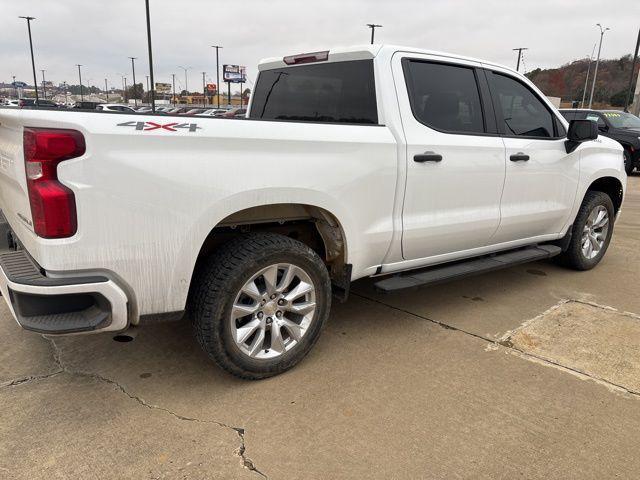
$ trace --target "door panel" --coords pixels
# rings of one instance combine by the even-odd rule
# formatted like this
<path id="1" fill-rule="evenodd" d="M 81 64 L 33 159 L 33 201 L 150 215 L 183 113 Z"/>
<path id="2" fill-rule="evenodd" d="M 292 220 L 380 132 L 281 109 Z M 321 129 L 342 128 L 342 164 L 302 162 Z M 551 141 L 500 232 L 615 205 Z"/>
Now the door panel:
<path id="1" fill-rule="evenodd" d="M 493 242 L 497 243 L 549 234 L 559 233 L 566 222 L 573 207 L 579 175 L 579 153 L 575 151 L 567 156 L 563 140 L 540 140 L 509 138 L 504 138 L 506 149 L 506 178 L 501 206 L 501 223 Z M 528 161 L 511 161 L 510 157 L 521 153 L 530 157 Z"/>
<path id="2" fill-rule="evenodd" d="M 402 217 L 403 223 L 403 257 L 409 260 L 466 250 L 487 245 L 496 231 L 500 221 L 500 201 L 505 175 L 504 144 L 499 136 L 486 134 L 486 117 L 483 126 L 483 113 L 486 109 L 482 102 L 476 82 L 476 64 L 472 62 L 461 62 L 454 65 L 442 63 L 441 57 L 422 55 L 411 55 L 411 60 L 394 57 L 393 68 L 406 143 L 406 186 Z M 415 161 L 426 159 L 419 156 L 424 154 L 442 156 L 440 161 Z"/>
<path id="3" fill-rule="evenodd" d="M 521 80 L 503 72 L 487 73 L 499 130 L 504 134 L 506 169 L 506 176 L 501 205 L 501 223 L 493 241 L 499 243 L 545 235 L 560 233 L 572 210 L 579 178 L 579 153 L 566 154 L 564 130 L 551 109 L 532 88 Z"/>

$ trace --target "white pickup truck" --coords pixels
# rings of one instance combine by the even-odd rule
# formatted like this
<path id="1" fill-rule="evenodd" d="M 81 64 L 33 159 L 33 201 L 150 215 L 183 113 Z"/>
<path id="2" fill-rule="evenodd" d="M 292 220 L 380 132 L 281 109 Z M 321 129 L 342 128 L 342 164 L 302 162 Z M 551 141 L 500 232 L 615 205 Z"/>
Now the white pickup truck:
<path id="1" fill-rule="evenodd" d="M 0 255 L 0 290 L 20 326 L 39 333 L 121 332 L 147 321 L 182 317 L 187 311 L 203 349 L 224 369 L 242 378 L 262 378 L 280 373 L 298 363 L 314 345 L 329 314 L 332 294 L 346 298 L 352 280 L 381 275 L 376 285 L 382 292 L 419 286 L 556 255 L 563 264 L 581 271 L 595 266 L 605 255 L 622 202 L 626 179 L 621 145 L 598 134 L 594 123 L 582 119 L 568 124 L 531 82 L 511 69 L 480 60 L 409 48 L 373 45 L 262 60 L 246 120 L 160 115 L 0 108 L 0 202 L 12 250 Z"/>

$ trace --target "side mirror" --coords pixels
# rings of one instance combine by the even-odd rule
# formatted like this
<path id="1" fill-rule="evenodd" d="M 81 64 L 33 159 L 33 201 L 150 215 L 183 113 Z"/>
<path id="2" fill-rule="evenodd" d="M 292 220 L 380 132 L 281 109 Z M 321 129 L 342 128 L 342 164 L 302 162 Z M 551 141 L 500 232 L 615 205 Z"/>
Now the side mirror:
<path id="1" fill-rule="evenodd" d="M 590 120 L 582 119 L 584 120 L 574 120 L 570 122 L 566 141 L 565 142 L 566 152 L 571 153 L 577 148 L 580 143 L 597 139 L 598 137 L 598 128 L 597 123 Z"/>

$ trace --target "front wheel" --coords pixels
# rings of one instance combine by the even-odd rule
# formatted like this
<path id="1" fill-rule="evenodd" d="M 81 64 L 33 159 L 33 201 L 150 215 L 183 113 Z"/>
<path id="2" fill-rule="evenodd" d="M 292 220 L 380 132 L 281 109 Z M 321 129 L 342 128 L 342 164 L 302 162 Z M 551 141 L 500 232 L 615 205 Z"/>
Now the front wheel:
<path id="1" fill-rule="evenodd" d="M 601 260 L 605 254 L 611 240 L 613 232 L 614 208 L 610 197 L 606 193 L 595 191 L 588 191 L 585 196 L 572 228 L 571 237 L 567 250 L 556 258 L 562 265 L 578 270 L 588 270 L 594 268 Z"/>
<path id="2" fill-rule="evenodd" d="M 625 148 L 624 153 L 624 167 L 627 175 L 631 175 L 635 167 L 634 164 L 631 152 Z"/>
<path id="3" fill-rule="evenodd" d="M 329 313 L 331 298 L 331 285 L 326 267 L 315 252 L 302 243 L 281 235 L 266 233 L 241 236 L 223 246 L 198 270 L 190 303 L 191 315 L 197 340 L 208 355 L 225 370 L 241 378 L 258 379 L 282 373 L 302 360 L 316 342 Z"/>

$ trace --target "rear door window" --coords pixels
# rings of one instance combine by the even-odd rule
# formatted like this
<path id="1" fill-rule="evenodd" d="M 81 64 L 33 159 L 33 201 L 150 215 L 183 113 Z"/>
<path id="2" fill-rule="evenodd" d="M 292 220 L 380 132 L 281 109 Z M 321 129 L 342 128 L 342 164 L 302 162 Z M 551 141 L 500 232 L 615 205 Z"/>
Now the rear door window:
<path id="1" fill-rule="evenodd" d="M 250 118 L 257 119 L 302 121 L 332 123 L 377 124 L 378 120 L 373 65 L 372 59 L 342 62 L 322 63 L 267 70 L 260 72 L 253 97 Z"/>
<path id="2" fill-rule="evenodd" d="M 451 133 L 485 133 L 485 125 L 478 86 L 474 69 L 469 67 L 413 60 L 409 60 L 404 63 L 404 69 L 412 110 L 415 118 L 425 125 L 438 130 Z"/>

